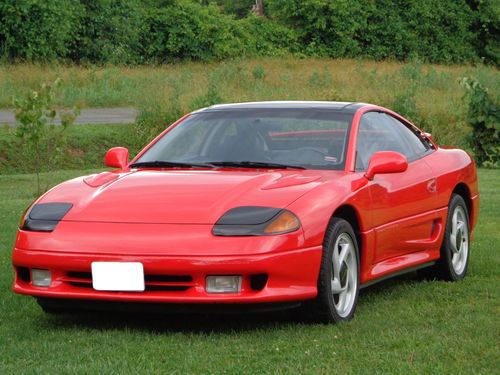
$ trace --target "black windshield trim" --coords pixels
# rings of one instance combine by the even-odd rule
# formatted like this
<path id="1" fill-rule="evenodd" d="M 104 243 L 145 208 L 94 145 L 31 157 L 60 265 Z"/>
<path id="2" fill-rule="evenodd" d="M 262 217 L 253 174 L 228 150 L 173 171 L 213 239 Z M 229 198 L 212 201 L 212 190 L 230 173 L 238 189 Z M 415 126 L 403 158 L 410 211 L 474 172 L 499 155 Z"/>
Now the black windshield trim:
<path id="1" fill-rule="evenodd" d="M 151 161 L 137 162 L 130 165 L 129 164 L 129 168 L 170 168 L 214 168 L 214 165 L 207 163 L 198 163 L 178 162 L 170 161 L 154 160 L 156 161 Z"/>
<path id="2" fill-rule="evenodd" d="M 302 170 L 306 169 L 305 167 L 296 165 L 292 165 L 276 163 L 272 163 L 253 161 L 215 161 L 207 163 L 217 167 L 226 167 L 249 168 L 258 168 L 281 169 L 298 169 Z"/>

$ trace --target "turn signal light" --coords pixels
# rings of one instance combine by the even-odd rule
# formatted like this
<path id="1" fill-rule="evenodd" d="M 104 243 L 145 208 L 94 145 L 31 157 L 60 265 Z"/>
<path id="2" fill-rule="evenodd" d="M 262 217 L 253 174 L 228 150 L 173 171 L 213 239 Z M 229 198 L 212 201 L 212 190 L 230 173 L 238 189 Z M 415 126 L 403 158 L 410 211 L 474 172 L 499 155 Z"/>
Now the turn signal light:
<path id="1" fill-rule="evenodd" d="M 297 217 L 289 211 L 284 211 L 269 224 L 264 228 L 264 233 L 269 234 L 277 234 L 291 232 L 296 230 L 300 227 L 300 223 Z"/>

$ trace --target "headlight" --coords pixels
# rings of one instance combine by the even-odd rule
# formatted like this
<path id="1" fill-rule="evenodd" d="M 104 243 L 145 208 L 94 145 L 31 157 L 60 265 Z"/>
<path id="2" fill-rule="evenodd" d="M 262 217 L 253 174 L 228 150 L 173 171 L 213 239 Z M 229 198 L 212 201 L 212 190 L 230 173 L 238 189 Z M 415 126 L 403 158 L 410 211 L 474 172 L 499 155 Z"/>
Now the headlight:
<path id="1" fill-rule="evenodd" d="M 300 228 L 300 221 L 291 211 L 284 209 L 254 206 L 245 206 L 232 209 L 228 211 L 218 220 L 213 229 L 213 234 L 217 236 L 258 236 L 282 234 L 292 232 Z"/>
<path id="2" fill-rule="evenodd" d="M 29 208 L 22 218 L 20 225 L 21 229 L 29 231 L 36 231 L 49 232 L 53 231 L 59 222 L 72 207 L 72 203 L 42 203 L 40 204 L 35 204 Z"/>

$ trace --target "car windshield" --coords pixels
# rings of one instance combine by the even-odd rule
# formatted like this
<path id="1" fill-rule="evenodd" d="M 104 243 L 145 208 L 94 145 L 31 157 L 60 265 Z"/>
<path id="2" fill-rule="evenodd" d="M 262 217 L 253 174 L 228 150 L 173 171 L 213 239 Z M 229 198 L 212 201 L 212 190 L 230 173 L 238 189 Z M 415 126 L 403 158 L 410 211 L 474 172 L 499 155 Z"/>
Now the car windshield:
<path id="1" fill-rule="evenodd" d="M 208 110 L 192 114 L 185 120 L 162 137 L 135 162 L 133 166 L 166 166 L 181 165 L 253 168 L 263 167 L 278 168 L 333 169 L 343 169 L 349 131 L 352 115 L 333 110 L 305 109 L 236 109 L 234 110 Z"/>

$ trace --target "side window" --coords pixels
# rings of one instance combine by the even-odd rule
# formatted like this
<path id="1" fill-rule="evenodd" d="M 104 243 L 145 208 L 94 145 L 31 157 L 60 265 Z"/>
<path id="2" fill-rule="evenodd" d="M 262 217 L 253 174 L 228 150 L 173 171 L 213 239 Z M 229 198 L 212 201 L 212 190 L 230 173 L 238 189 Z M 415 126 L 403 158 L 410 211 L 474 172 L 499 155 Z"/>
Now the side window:
<path id="1" fill-rule="evenodd" d="M 427 143 L 408 125 L 406 125 L 397 119 L 387 114 L 383 114 L 387 122 L 394 124 L 401 140 L 405 146 L 405 152 L 402 153 L 410 160 L 415 159 L 426 152 L 430 148 L 428 143 Z"/>
<path id="2" fill-rule="evenodd" d="M 358 133 L 356 151 L 356 170 L 365 171 L 372 156 L 375 152 L 382 151 L 394 151 L 401 152 L 401 148 L 393 147 L 398 143 L 394 136 L 394 132 L 391 131 L 391 126 L 388 126 L 382 114 L 378 112 L 368 112 L 362 116 L 359 126 Z"/>
<path id="3" fill-rule="evenodd" d="M 359 127 L 356 151 L 356 170 L 363 171 L 368 167 L 368 164 L 373 153 L 380 151 L 393 151 L 398 152 L 406 156 L 409 161 L 414 160 L 427 151 L 428 147 L 421 138 L 403 123 L 389 115 L 377 112 L 369 112 L 362 116 Z"/>

